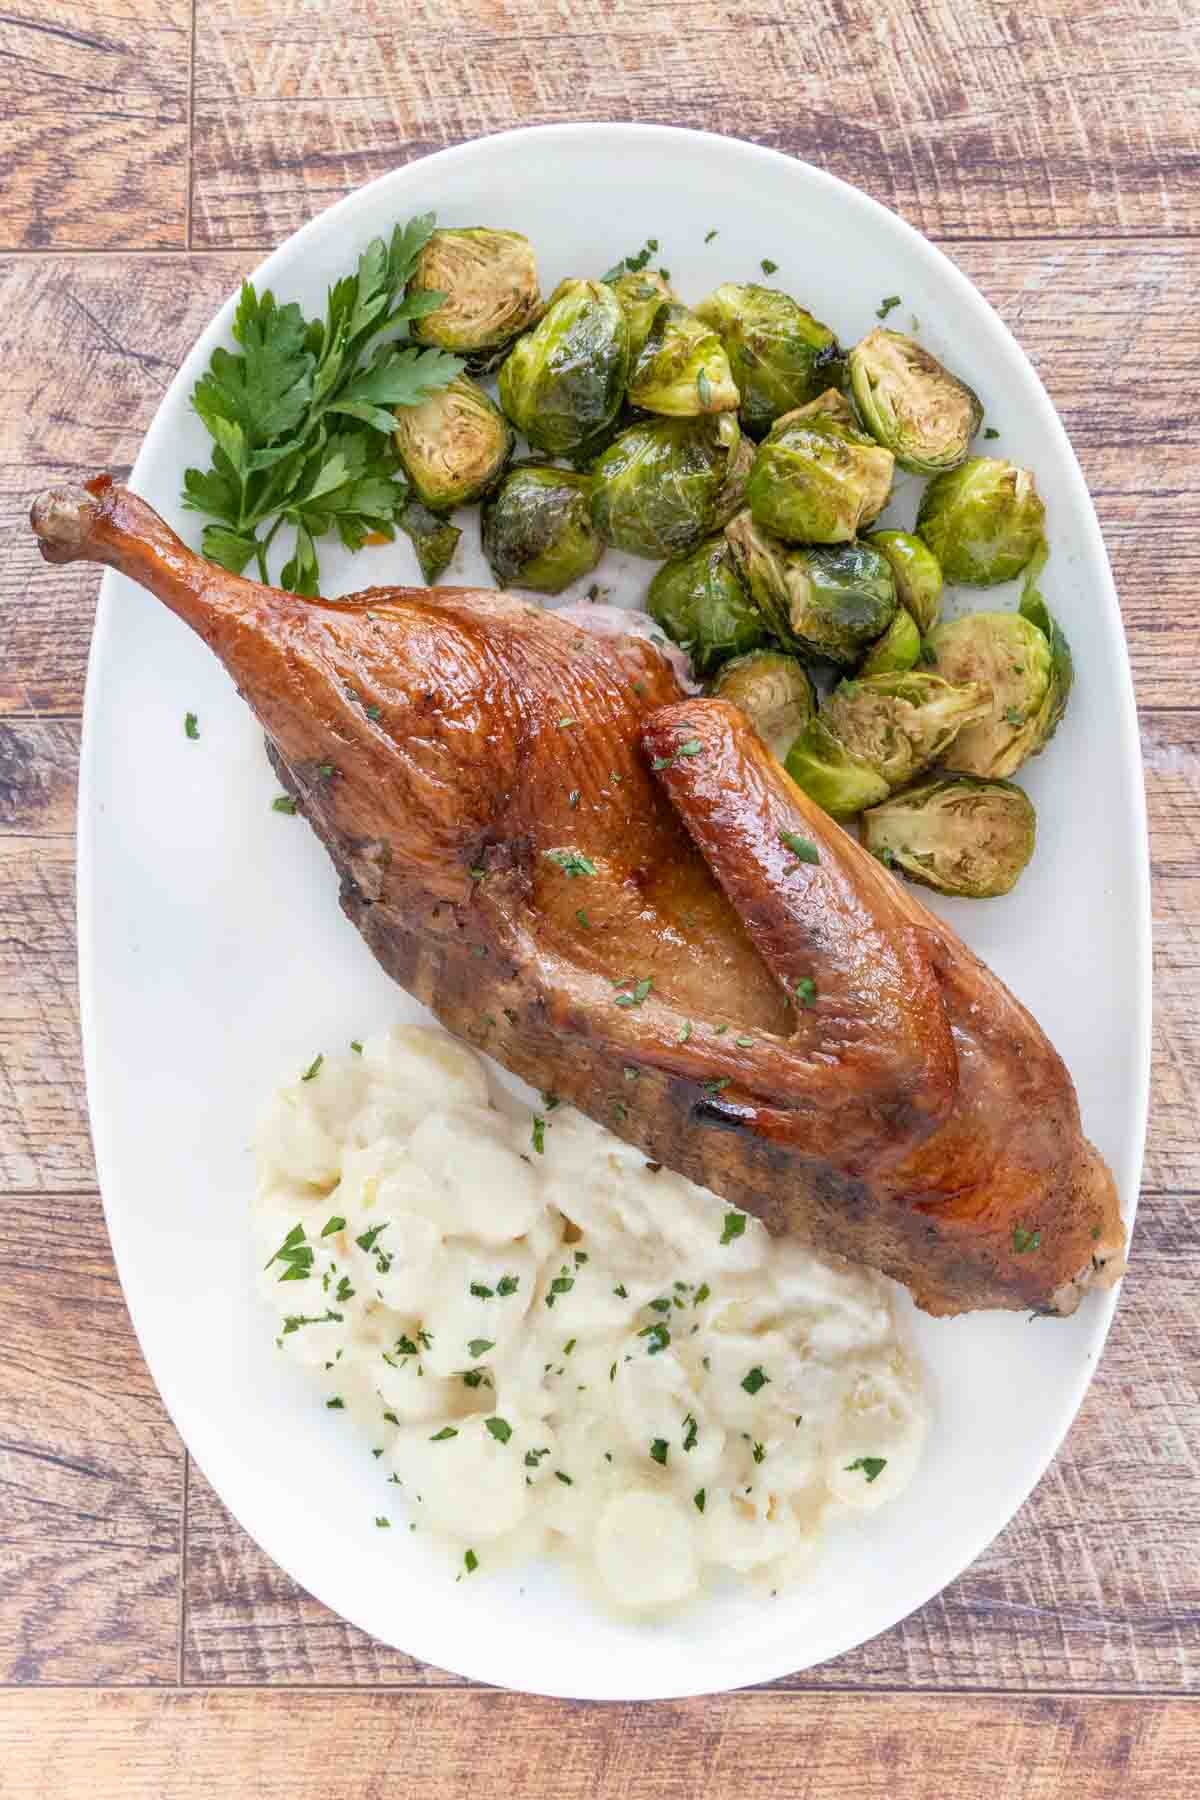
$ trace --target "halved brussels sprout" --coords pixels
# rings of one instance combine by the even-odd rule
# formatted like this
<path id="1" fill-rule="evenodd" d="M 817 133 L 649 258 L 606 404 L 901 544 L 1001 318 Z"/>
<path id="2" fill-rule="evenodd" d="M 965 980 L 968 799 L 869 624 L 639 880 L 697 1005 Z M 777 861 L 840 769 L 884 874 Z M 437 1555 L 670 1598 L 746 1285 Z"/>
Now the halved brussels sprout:
<path id="1" fill-rule="evenodd" d="M 482 518 L 482 545 L 498 584 L 554 594 L 595 567 L 603 552 L 603 543 L 592 524 L 590 510 L 591 479 L 587 475 L 546 465 L 516 464 L 506 474 L 497 492 L 484 504 Z"/>
<path id="2" fill-rule="evenodd" d="M 927 636 L 939 619 L 943 583 L 942 571 L 935 555 L 917 536 L 902 531 L 887 529 L 866 533 L 864 541 L 886 558 L 892 568 L 899 602 L 912 616 L 921 634 Z"/>
<path id="3" fill-rule="evenodd" d="M 892 623 L 897 607 L 893 577 L 885 558 L 861 543 L 830 547 L 790 548 L 759 528 L 748 510 L 738 514 L 725 531 L 751 595 L 772 634 L 786 647 L 851 668 Z"/>
<path id="4" fill-rule="evenodd" d="M 409 296 L 440 290 L 447 297 L 435 310 L 409 322 L 412 340 L 467 355 L 468 365 L 478 373 L 493 366 L 508 345 L 540 315 L 541 305 L 535 256 L 529 240 L 520 233 L 486 228 L 436 230 L 424 246 L 406 291 Z"/>
<path id="5" fill-rule="evenodd" d="M 945 753 L 961 730 L 988 712 L 991 695 L 982 684 L 972 682 L 955 685 L 939 676 L 916 670 L 841 681 L 825 704 L 821 714 L 827 727 L 852 754 L 875 770 L 891 789 L 904 784 Z"/>
<path id="6" fill-rule="evenodd" d="M 928 780 L 894 796 L 863 814 L 863 839 L 866 849 L 913 880 L 947 895 L 969 898 L 995 897 L 1009 892 L 1032 857 L 1036 836 L 1036 811 L 1025 792 L 1005 781 L 960 776 Z"/>
<path id="7" fill-rule="evenodd" d="M 711 688 L 714 696 L 734 703 L 746 714 L 771 753 L 781 762 L 803 729 L 815 715 L 816 705 L 812 683 L 802 664 L 792 656 L 764 648 L 736 658 L 722 667 Z"/>
<path id="8" fill-rule="evenodd" d="M 809 543 L 848 543 L 884 509 L 890 494 L 895 462 L 892 453 L 830 411 L 803 411 L 786 414 L 776 422 L 757 451 L 747 484 L 746 498 L 757 523 L 787 541 Z"/>
<path id="9" fill-rule="evenodd" d="M 698 317 L 715 328 L 725 346 L 733 378 L 741 394 L 741 423 L 750 436 L 761 437 L 777 419 L 816 396 L 823 389 L 841 384 L 844 374 L 844 358 L 833 333 L 785 293 L 753 284 L 726 283 L 717 288 L 695 311 Z"/>
<path id="10" fill-rule="evenodd" d="M 961 733 L 946 758 L 948 768 L 982 777 L 1008 777 L 1042 744 L 1054 664 L 1048 639 L 1035 623 L 1017 613 L 979 612 L 940 625 L 927 641 L 927 652 L 939 674 L 954 683 L 979 682 L 989 690 L 992 699 L 986 715 Z"/>
<path id="11" fill-rule="evenodd" d="M 665 563 L 654 576 L 647 595 L 647 611 L 671 640 L 689 652 L 697 675 L 709 673 L 727 658 L 741 655 L 764 642 L 767 635 L 760 614 L 747 593 L 725 537 L 719 535 L 706 540 L 688 554 Z"/>
<path id="12" fill-rule="evenodd" d="M 668 282 L 659 273 L 647 269 L 643 271 L 627 271 L 609 283 L 625 314 L 629 329 L 631 366 L 636 361 L 647 338 L 655 316 L 664 301 L 673 301 L 675 297 Z"/>
<path id="13" fill-rule="evenodd" d="M 619 434 L 593 465 L 592 521 L 606 541 L 635 554 L 657 560 L 682 555 L 722 525 L 739 503 L 744 453 L 736 417 L 727 413 L 712 418 L 692 420 L 659 419 L 636 423 Z"/>
<path id="14" fill-rule="evenodd" d="M 1002 459 L 977 457 L 931 481 L 921 501 L 915 531 L 936 555 L 947 581 L 988 587 L 1020 575 L 1044 541 L 1045 510 L 1031 472 Z"/>
<path id="15" fill-rule="evenodd" d="M 461 531 L 446 519 L 431 512 L 418 500 L 410 498 L 405 504 L 397 522 L 413 544 L 424 581 L 428 585 L 434 584 L 449 565 L 461 537 Z"/>
<path id="16" fill-rule="evenodd" d="M 910 613 L 902 607 L 898 607 L 896 614 L 886 632 L 871 647 L 858 672 L 863 676 L 902 672 L 913 669 L 919 660 L 921 649 L 921 638 L 917 626 Z"/>
<path id="17" fill-rule="evenodd" d="M 683 417 L 737 410 L 740 396 L 731 376 L 728 360 L 718 334 L 685 307 L 674 301 L 660 305 L 632 372 L 627 395 L 630 404 L 658 414 Z"/>
<path id="18" fill-rule="evenodd" d="M 555 291 L 539 324 L 518 340 L 499 371 L 499 396 L 504 412 L 532 445 L 554 455 L 568 456 L 611 423 L 620 408 L 629 371 L 629 330 L 624 312 L 611 286 L 596 282 L 567 279 Z"/>
<path id="19" fill-rule="evenodd" d="M 829 729 L 819 715 L 808 723 L 787 754 L 784 765 L 791 778 L 820 806 L 835 819 L 849 819 L 887 798 L 890 785 L 877 771 L 847 748 Z"/>
<path id="20" fill-rule="evenodd" d="M 976 394 L 911 337 L 881 327 L 872 331 L 849 352 L 848 362 L 851 385 L 864 427 L 883 445 L 892 451 L 901 467 L 913 473 L 931 475 L 954 468 L 966 459 L 970 442 L 982 424 L 983 410 Z"/>
<path id="21" fill-rule="evenodd" d="M 468 376 L 459 375 L 448 386 L 415 407 L 397 408 L 394 442 L 418 498 L 432 509 L 447 510 L 480 497 L 495 483 L 513 448 L 513 436 L 507 421 L 488 395 Z"/>

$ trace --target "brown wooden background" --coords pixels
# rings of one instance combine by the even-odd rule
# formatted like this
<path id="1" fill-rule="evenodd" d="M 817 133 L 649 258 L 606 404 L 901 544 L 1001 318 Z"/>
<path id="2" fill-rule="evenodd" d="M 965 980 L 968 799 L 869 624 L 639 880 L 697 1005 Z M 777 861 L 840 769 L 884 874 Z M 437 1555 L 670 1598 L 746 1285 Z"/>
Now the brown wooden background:
<path id="1" fill-rule="evenodd" d="M 798 1795 L 851 1800 L 1000 1800 L 1200 1793 L 1200 1520 L 1198 1356 L 1200 833 L 1200 471 L 1196 451 L 1200 273 L 1199 0 L 786 0 L 774 6 L 675 0 L 0 0 L 0 1475 L 0 1796 L 315 1796 L 644 1797 Z M 749 1694 L 653 1707 L 564 1705 L 474 1689 L 369 1641 L 297 1590 L 234 1525 L 175 1437 L 132 1337 L 103 1227 L 85 1121 L 73 972 L 72 836 L 79 712 L 96 577 L 41 567 L 23 523 L 31 494 L 45 483 L 104 466 L 124 472 L 183 353 L 229 289 L 281 237 L 363 180 L 450 143 L 512 125 L 580 118 L 656 119 L 745 135 L 822 164 L 898 209 L 945 247 L 1003 313 L 1038 366 L 1082 457 L 1116 569 L 1140 701 L 1151 820 L 1157 981 L 1153 1112 L 1134 1262 L 1106 1358 L 1062 1454 L 1012 1527 L 963 1578 L 906 1623 L 834 1664 Z M 1114 837 L 1097 858 L 1135 851 Z"/>

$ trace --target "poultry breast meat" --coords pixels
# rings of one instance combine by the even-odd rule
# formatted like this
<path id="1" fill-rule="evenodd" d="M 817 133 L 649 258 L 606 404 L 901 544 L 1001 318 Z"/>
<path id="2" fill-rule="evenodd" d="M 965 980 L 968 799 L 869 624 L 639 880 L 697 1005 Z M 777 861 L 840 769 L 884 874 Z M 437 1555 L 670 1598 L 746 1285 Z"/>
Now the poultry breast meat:
<path id="1" fill-rule="evenodd" d="M 40 496 L 31 518 L 47 560 L 104 562 L 146 587 L 209 643 L 262 723 L 277 770 L 340 870 L 342 906 L 386 970 L 450 1029 L 537 1087 L 573 1104 L 646 1153 L 788 1234 L 896 1277 L 931 1314 L 998 1306 L 1068 1314 L 1089 1286 L 1111 1283 L 1122 1270 L 1124 1238 L 1112 1176 L 1082 1133 L 1071 1077 L 1032 1017 L 944 924 L 797 789 L 736 709 L 721 700 L 683 698 L 667 658 L 643 638 L 599 638 L 513 595 L 463 589 L 375 589 L 336 601 L 302 599 L 231 574 L 194 555 L 138 497 L 105 478 Z"/>

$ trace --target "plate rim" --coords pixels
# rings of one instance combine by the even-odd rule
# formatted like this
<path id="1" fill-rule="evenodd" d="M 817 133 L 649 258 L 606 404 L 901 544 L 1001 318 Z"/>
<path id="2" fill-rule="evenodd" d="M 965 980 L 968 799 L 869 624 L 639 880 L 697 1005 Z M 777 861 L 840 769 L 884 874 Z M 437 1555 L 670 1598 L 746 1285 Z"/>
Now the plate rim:
<path id="1" fill-rule="evenodd" d="M 351 190 L 282 239 L 244 278 L 262 289 L 278 259 L 294 255 L 297 246 L 318 237 L 384 187 L 402 191 L 411 176 L 418 187 L 433 163 L 443 167 L 480 157 L 499 144 L 568 141 L 614 135 L 628 149 L 668 140 L 781 166 L 885 220 L 971 311 L 983 307 L 1022 361 L 1040 396 L 1043 426 L 1054 437 L 1074 485 L 1089 556 L 1102 571 L 1100 603 L 1119 648 L 1119 732 L 1131 779 L 1131 836 L 1137 846 L 1133 933 L 1137 1019 L 1131 1022 L 1137 1081 L 1126 1167 L 1113 1171 L 1128 1208 L 1124 1214 L 1131 1245 L 1145 1153 L 1151 1075 L 1152 985 L 1151 886 L 1144 769 L 1128 643 L 1110 560 L 1089 488 L 1065 427 L 1033 363 L 986 296 L 937 244 L 882 201 L 817 165 L 736 136 L 668 125 L 606 120 L 519 127 L 470 139 L 406 162 Z M 97 1179 L 115 1267 L 135 1335 L 158 1394 L 185 1448 L 236 1522 L 293 1581 L 341 1617 L 390 1646 L 393 1640 L 325 1595 L 326 1583 L 292 1567 L 292 1558 L 267 1548 L 265 1535 L 225 1498 L 224 1485 L 206 1475 L 211 1460 L 219 1461 L 216 1443 L 208 1442 L 203 1458 L 192 1446 L 213 1436 L 156 1368 L 122 1272 L 125 1231 L 112 1195 L 115 1184 L 103 1110 L 96 1098 L 100 1087 L 93 923 L 97 919 L 90 838 L 97 819 L 94 789 L 101 667 L 112 616 L 115 572 L 103 571 L 86 669 L 75 842 L 78 985 L 85 1084 Z M 708 1681 L 663 1683 L 652 1692 L 623 1685 L 618 1675 L 607 1692 L 581 1692 L 578 1682 L 545 1682 L 512 1690 L 553 1697 L 603 1701 L 676 1699 L 726 1692 L 819 1666 L 888 1631 L 959 1579 L 1024 1506 L 1064 1442 L 1099 1365 L 1124 1284 L 1089 1300 L 1097 1318 L 1091 1350 L 1069 1387 L 1062 1428 L 1030 1474 L 1001 1526 L 984 1526 L 959 1569 L 886 1617 L 867 1634 L 830 1632 L 827 1648 L 782 1672 L 769 1657 L 728 1688 Z M 157 406 L 127 480 L 135 492 L 163 411 L 192 370 L 225 334 L 239 293 L 235 289 L 215 312 L 185 356 Z M 474 1666 L 470 1652 L 451 1658 L 418 1648 L 404 1653 L 472 1680 L 505 1685 L 494 1666 Z"/>

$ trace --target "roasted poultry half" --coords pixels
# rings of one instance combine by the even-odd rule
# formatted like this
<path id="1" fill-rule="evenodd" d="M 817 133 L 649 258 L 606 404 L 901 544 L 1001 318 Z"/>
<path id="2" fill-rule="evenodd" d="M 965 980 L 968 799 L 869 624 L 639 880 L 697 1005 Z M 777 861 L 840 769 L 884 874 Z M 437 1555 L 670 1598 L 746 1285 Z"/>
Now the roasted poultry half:
<path id="1" fill-rule="evenodd" d="M 83 488 L 48 491 L 31 516 L 47 560 L 104 562 L 140 582 L 197 631 L 222 660 L 265 729 L 276 768 L 338 865 L 342 905 L 386 970 L 458 1035 L 773 1228 L 893 1275 L 934 1315 L 990 1306 L 1070 1313 L 1086 1288 L 1117 1279 L 1124 1238 L 1112 1176 L 1082 1133 L 1072 1080 L 1032 1017 L 947 927 L 797 789 L 733 706 L 719 700 L 683 698 L 667 659 L 641 639 L 600 639 L 513 595 L 464 589 L 374 589 L 339 601 L 310 601 L 233 576 L 194 555 L 146 504 L 102 475 Z"/>

